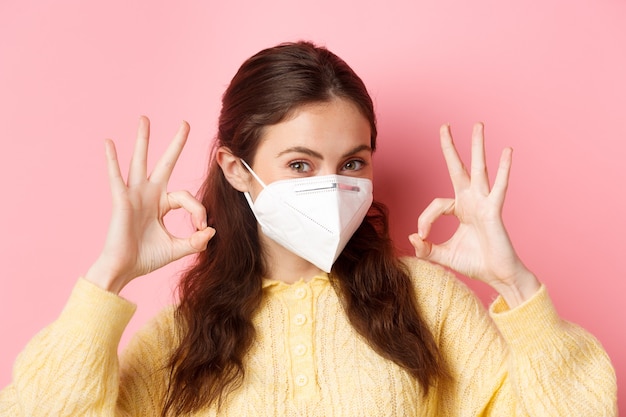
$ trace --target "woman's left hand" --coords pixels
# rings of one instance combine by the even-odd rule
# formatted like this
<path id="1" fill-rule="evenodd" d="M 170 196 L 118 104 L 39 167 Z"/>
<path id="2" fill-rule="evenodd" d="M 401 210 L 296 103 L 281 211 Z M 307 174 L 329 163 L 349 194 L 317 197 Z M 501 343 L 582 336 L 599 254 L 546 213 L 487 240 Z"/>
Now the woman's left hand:
<path id="1" fill-rule="evenodd" d="M 482 123 L 477 123 L 473 128 L 471 154 L 471 167 L 469 173 L 462 162 L 454 145 L 449 126 L 445 125 L 440 128 L 441 145 L 455 193 L 455 198 L 436 198 L 421 214 L 418 221 L 418 233 L 409 236 L 417 257 L 435 262 L 452 269 L 464 275 L 487 283 L 499 292 L 511 308 L 530 298 L 540 287 L 538 280 L 524 265 L 516 253 L 505 228 L 502 218 L 502 210 L 507 189 L 512 157 L 512 148 L 506 148 L 502 153 L 493 187 L 490 186 L 485 160 L 484 139 L 484 129 Z M 460 222 L 458 228 L 449 240 L 441 244 L 434 244 L 427 239 L 432 225 L 441 215 L 455 215 Z"/>

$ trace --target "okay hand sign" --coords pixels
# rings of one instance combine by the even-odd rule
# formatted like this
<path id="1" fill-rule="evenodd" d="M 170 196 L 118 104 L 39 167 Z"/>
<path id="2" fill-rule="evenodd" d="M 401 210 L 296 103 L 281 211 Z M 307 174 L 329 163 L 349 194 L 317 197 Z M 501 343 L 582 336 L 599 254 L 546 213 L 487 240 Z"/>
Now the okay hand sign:
<path id="1" fill-rule="evenodd" d="M 155 166 L 151 174 L 147 175 L 147 161 L 149 134 L 149 120 L 145 117 L 141 117 L 127 181 L 122 178 L 114 144 L 111 140 L 106 140 L 106 152 L 108 173 L 112 197 L 112 213 L 108 233 L 102 253 L 86 274 L 85 278 L 110 291 L 117 293 L 135 277 L 146 274 L 187 255 L 203 251 L 216 230 L 206 226 L 206 208 L 187 191 L 167 192 L 167 185 L 177 160 L 186 142 L 190 126 L 184 121 L 176 135 L 165 152 Z M 184 238 L 173 236 L 165 227 L 163 220 L 168 211 L 182 208 L 191 214 L 192 221 L 197 231 Z"/>
<path id="2" fill-rule="evenodd" d="M 509 147 L 503 151 L 494 183 L 490 185 L 485 162 L 484 137 L 484 126 L 479 123 L 474 126 L 472 137 L 471 156 L 471 167 L 468 172 L 461 160 L 454 145 L 449 126 L 442 126 L 440 132 L 441 145 L 455 193 L 455 198 L 437 198 L 423 211 L 418 220 L 418 233 L 409 236 L 417 257 L 441 264 L 469 277 L 480 280 L 490 285 L 500 293 L 511 307 L 519 304 L 536 292 L 540 285 L 535 277 L 524 265 L 516 254 L 502 220 L 502 213 L 508 182 L 512 158 L 512 151 Z M 459 221 L 459 226 L 451 238 L 442 244 L 434 244 L 427 239 L 432 225 L 441 215 L 455 215 Z"/>

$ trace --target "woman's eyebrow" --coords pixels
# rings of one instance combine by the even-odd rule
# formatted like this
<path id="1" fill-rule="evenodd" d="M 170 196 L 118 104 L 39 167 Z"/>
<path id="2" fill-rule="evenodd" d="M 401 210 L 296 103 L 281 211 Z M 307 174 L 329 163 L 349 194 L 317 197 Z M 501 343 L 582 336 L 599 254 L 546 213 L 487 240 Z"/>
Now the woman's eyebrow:
<path id="1" fill-rule="evenodd" d="M 304 147 L 300 146 L 296 146 L 284 150 L 277 154 L 277 158 L 285 154 L 294 152 L 295 153 L 301 153 L 323 160 L 323 155 L 309 148 Z M 344 158 L 355 154 L 365 150 L 366 151 L 372 152 L 371 146 L 365 145 L 360 145 L 352 149 L 342 155 Z"/>
<path id="2" fill-rule="evenodd" d="M 366 151 L 372 152 L 372 150 L 371 146 L 365 145 L 360 145 L 342 155 L 343 158 L 350 156 L 365 150 Z"/>
<path id="3" fill-rule="evenodd" d="M 308 148 L 299 146 L 295 146 L 297 147 L 292 147 L 282 151 L 276 155 L 279 157 L 285 154 L 294 152 L 297 153 L 303 153 L 308 155 L 319 159 L 323 159 L 323 156 L 319 153 Z"/>

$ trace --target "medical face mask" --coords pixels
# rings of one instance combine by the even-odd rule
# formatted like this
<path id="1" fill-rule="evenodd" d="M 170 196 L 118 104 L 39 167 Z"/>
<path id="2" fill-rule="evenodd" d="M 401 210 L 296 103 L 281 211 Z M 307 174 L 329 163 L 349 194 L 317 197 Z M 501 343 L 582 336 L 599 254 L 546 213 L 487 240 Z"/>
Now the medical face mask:
<path id="1" fill-rule="evenodd" d="M 310 262 L 325 272 L 330 272 L 332 265 L 362 222 L 370 207 L 373 200 L 373 188 L 372 181 L 368 179 L 336 175 L 328 175 L 275 181 L 267 185 L 256 175 L 246 162 L 241 161 L 263 188 L 254 202 L 248 192 L 244 194 L 264 234 L 293 253 Z"/>

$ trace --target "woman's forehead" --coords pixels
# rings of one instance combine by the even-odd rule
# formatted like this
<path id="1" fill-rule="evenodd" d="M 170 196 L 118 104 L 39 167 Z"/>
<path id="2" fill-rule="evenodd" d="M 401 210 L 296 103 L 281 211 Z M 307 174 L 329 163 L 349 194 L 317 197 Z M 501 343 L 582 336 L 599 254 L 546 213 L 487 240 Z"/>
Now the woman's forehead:
<path id="1" fill-rule="evenodd" d="M 364 117 L 356 105 L 346 99 L 336 99 L 332 101 L 309 104 L 300 107 L 288 118 L 279 123 L 264 127 L 259 148 L 272 147 L 275 154 L 283 153 L 291 149 L 309 149 L 313 151 L 326 147 L 343 148 L 343 152 L 356 147 L 371 146 L 371 129 L 369 121 Z"/>

